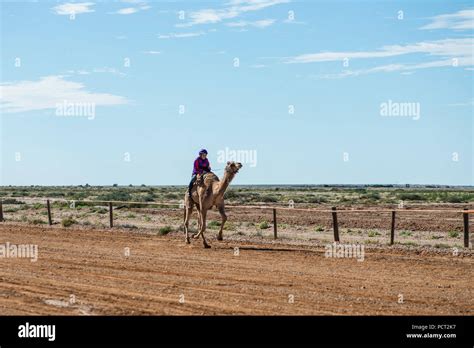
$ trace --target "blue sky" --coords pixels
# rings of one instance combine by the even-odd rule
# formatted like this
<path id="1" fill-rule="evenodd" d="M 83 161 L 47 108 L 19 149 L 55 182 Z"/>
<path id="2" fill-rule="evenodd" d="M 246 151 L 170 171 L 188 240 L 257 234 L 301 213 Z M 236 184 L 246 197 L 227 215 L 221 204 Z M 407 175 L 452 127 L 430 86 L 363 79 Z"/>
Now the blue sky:
<path id="1" fill-rule="evenodd" d="M 140 184 L 154 185 L 187 184 L 199 148 L 207 147 L 212 167 L 222 174 L 222 153 L 235 154 L 245 165 L 235 180 L 235 184 L 319 184 L 400 183 L 473 185 L 473 128 L 474 10 L 471 1 L 310 1 L 252 0 L 155 2 L 134 0 L 133 1 L 1 2 L 1 58 L 0 145 L 1 185 Z M 390 115 L 382 114 L 382 105 L 390 105 Z M 66 116 L 59 111 L 65 105 L 72 111 Z"/>

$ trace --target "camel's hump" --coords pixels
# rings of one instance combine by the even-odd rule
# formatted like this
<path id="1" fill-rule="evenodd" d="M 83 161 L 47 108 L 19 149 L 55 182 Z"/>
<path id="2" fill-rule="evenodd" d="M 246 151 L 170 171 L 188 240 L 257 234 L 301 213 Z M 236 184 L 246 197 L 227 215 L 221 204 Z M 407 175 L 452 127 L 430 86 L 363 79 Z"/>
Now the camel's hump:
<path id="1" fill-rule="evenodd" d="M 215 181 L 219 181 L 219 178 L 214 173 L 210 173 L 206 175 L 205 174 L 204 181 L 204 182 L 206 185 Z"/>

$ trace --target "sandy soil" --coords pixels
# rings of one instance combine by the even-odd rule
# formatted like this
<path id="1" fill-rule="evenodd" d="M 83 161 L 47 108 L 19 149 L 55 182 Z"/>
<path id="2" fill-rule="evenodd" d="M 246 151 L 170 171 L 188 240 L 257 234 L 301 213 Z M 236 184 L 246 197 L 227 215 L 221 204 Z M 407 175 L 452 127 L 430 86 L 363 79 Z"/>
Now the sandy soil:
<path id="1" fill-rule="evenodd" d="M 366 246 L 364 262 L 349 258 L 325 258 L 323 246 L 291 245 L 283 241 L 273 242 L 262 239 L 215 241 L 215 233 L 207 233 L 213 249 L 203 249 L 201 242 L 193 241 L 191 245 L 184 244 L 182 236 L 178 233 L 162 236 L 141 230 L 67 228 L 23 225 L 9 222 L 0 224 L 0 243 L 25 244 L 38 244 L 39 256 L 37 262 L 18 258 L 0 258 L 0 315 L 45 314 L 86 315 L 161 315 L 267 314 L 276 315 L 330 314 L 369 315 L 414 315 L 474 315 L 474 260 L 472 252 L 462 249 L 456 257 L 450 251 L 410 249 L 381 246 Z"/>

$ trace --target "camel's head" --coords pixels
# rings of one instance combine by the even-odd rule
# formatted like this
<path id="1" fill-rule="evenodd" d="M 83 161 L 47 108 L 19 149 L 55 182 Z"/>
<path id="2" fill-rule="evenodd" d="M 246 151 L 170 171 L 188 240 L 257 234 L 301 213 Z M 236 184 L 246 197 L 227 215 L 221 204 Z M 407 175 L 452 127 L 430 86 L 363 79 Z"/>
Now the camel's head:
<path id="1" fill-rule="evenodd" d="M 225 169 L 226 172 L 230 174 L 235 175 L 243 165 L 239 162 L 229 161 L 226 166 Z"/>

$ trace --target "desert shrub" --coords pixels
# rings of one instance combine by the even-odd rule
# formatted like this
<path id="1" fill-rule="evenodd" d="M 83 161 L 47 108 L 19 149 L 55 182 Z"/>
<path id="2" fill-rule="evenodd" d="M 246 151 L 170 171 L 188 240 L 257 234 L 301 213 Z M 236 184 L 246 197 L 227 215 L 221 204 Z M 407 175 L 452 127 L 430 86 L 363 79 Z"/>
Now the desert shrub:
<path id="1" fill-rule="evenodd" d="M 260 229 L 267 229 L 271 226 L 270 225 L 267 221 L 263 221 L 258 225 Z"/>
<path id="2" fill-rule="evenodd" d="M 455 194 L 447 195 L 447 197 L 445 199 L 446 202 L 451 203 L 466 203 L 474 200 L 474 196 L 473 194 L 469 194 L 465 193 L 467 194 Z"/>
<path id="3" fill-rule="evenodd" d="M 158 232 L 159 232 L 160 235 L 165 235 L 172 231 L 172 227 L 170 226 L 163 226 L 165 227 L 161 227 Z"/>
<path id="4" fill-rule="evenodd" d="M 131 201 L 132 197 L 130 193 L 122 189 L 115 191 L 104 194 L 97 196 L 96 200 L 101 201 Z"/>
<path id="5" fill-rule="evenodd" d="M 31 222 L 32 224 L 37 225 L 41 224 L 45 224 L 45 222 L 43 220 L 39 219 L 33 219 Z"/>
<path id="6" fill-rule="evenodd" d="M 237 229 L 236 225 L 232 222 L 228 222 L 224 225 L 224 229 L 227 230 L 233 231 Z"/>
<path id="7" fill-rule="evenodd" d="M 437 248 L 450 248 L 450 246 L 446 244 L 442 243 L 437 243 L 439 244 L 435 244 L 434 247 Z"/>
<path id="8" fill-rule="evenodd" d="M 52 192 L 47 192 L 40 194 L 36 195 L 39 196 L 46 197 L 57 198 L 61 198 L 65 196 L 65 194 L 64 192 L 54 191 L 50 191 Z"/>
<path id="9" fill-rule="evenodd" d="M 406 192 L 408 193 L 402 193 L 398 195 L 398 198 L 401 200 L 422 201 L 425 201 L 427 198 L 425 196 L 418 193 L 410 193 Z"/>
<path id="10" fill-rule="evenodd" d="M 66 217 L 68 218 L 63 218 L 61 222 L 61 225 L 64 227 L 68 227 L 72 226 L 72 225 L 77 223 L 77 221 L 70 217 Z"/>
<path id="11" fill-rule="evenodd" d="M 375 237 L 380 235 L 380 233 L 376 231 L 369 231 L 368 236 L 369 237 Z"/>
<path id="12" fill-rule="evenodd" d="M 91 195 L 87 192 L 67 192 L 66 196 L 68 199 L 75 200 L 82 200 L 87 198 Z"/>
<path id="13" fill-rule="evenodd" d="M 207 222 L 207 227 L 211 229 L 216 229 L 220 227 L 221 223 L 221 222 L 213 220 L 211 220 L 208 224 Z"/>
<path id="14" fill-rule="evenodd" d="M 11 196 L 14 197 L 26 197 L 30 196 L 30 193 L 27 191 L 15 191 L 17 192 L 12 192 Z"/>
<path id="15" fill-rule="evenodd" d="M 234 199 L 238 197 L 238 193 L 234 190 L 230 189 L 231 190 L 226 191 L 224 195 L 225 199 Z"/>
<path id="16" fill-rule="evenodd" d="M 176 199 L 181 198 L 181 196 L 175 193 L 168 193 L 164 195 L 164 198 L 169 199 Z"/>
<path id="17" fill-rule="evenodd" d="M 448 233 L 449 237 L 454 238 L 455 238 L 459 237 L 459 233 L 456 231 L 451 231 Z"/>
<path id="18" fill-rule="evenodd" d="M 152 193 L 147 193 L 144 195 L 138 197 L 139 201 L 148 202 L 153 202 L 155 199 L 155 195 Z"/>
<path id="19" fill-rule="evenodd" d="M 24 202 L 16 200 L 17 199 L 7 198 L 6 199 L 2 199 L 2 203 L 5 204 L 25 204 Z"/>
<path id="20" fill-rule="evenodd" d="M 261 197 L 261 202 L 267 203 L 271 203 L 278 202 L 278 198 L 274 196 L 265 196 Z"/>
<path id="21" fill-rule="evenodd" d="M 379 193 L 377 192 L 370 192 L 365 194 L 364 194 L 359 197 L 362 199 L 375 200 L 379 200 L 381 198 Z"/>
<path id="22" fill-rule="evenodd" d="M 100 207 L 94 207 L 90 209 L 92 213 L 104 214 L 108 213 L 108 209 Z"/>
<path id="23" fill-rule="evenodd" d="M 307 202 L 310 203 L 316 203 L 318 204 L 323 203 L 327 203 L 327 198 L 323 196 L 317 196 L 311 195 L 311 196 L 307 198 Z"/>

